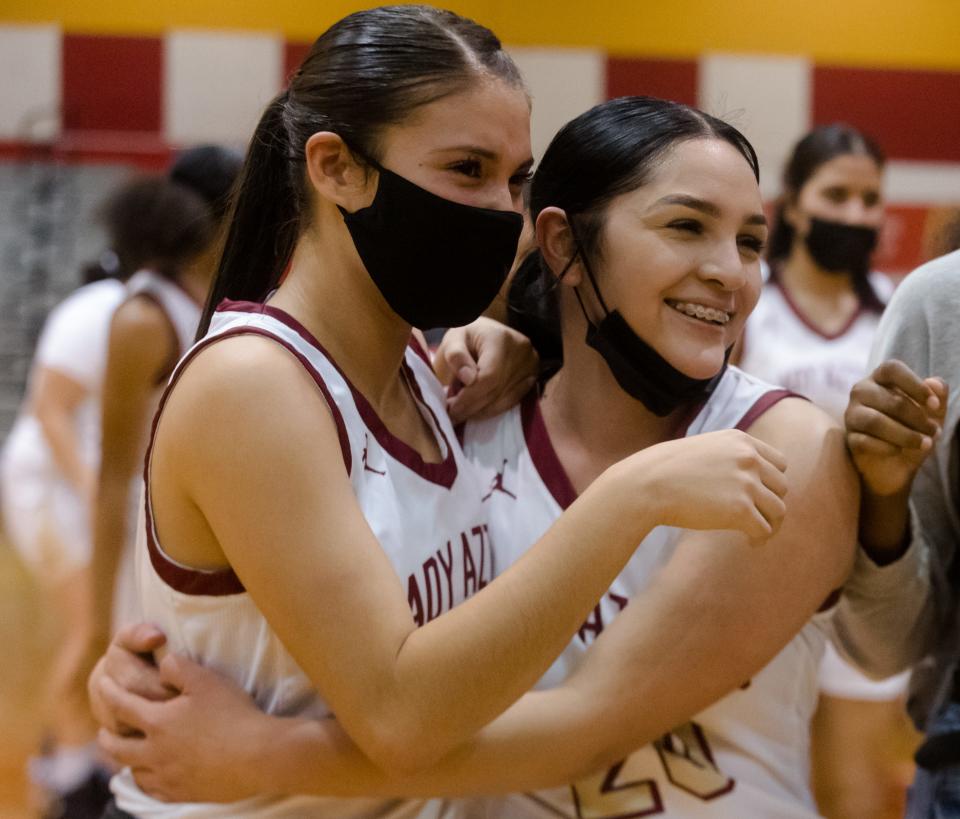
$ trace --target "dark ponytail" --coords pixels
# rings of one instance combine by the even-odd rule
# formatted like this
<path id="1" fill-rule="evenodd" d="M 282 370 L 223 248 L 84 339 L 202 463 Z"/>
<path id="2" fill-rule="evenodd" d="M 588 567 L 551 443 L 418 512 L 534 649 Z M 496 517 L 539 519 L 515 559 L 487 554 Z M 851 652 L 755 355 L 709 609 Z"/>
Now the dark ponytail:
<path id="1" fill-rule="evenodd" d="M 467 88 L 483 76 L 495 77 L 522 88 L 519 72 L 495 35 L 488 29 L 454 13 L 427 6 L 407 5 L 380 7 L 354 13 L 334 24 L 317 40 L 285 91 L 268 106 L 253 136 L 236 191 L 218 272 L 198 331 L 205 335 L 213 312 L 222 298 L 261 301 L 279 282 L 300 233 L 310 215 L 303 151 L 310 135 L 323 131 L 336 132 L 359 158 L 381 159 L 379 138 L 385 127 L 405 121 L 417 108 Z"/>
<path id="2" fill-rule="evenodd" d="M 206 334 L 213 313 L 221 300 L 261 301 L 278 283 L 293 250 L 299 230 L 298 198 L 290 177 L 287 142 L 283 119 L 287 96 L 285 91 L 269 104 L 256 127 L 235 187 L 216 276 L 210 290 L 198 331 L 198 339 Z"/>

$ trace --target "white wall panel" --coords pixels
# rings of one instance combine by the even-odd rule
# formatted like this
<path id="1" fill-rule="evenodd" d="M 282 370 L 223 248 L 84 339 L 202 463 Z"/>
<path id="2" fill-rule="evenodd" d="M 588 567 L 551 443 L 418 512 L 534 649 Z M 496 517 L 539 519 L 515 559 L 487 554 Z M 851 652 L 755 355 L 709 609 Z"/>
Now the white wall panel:
<path id="1" fill-rule="evenodd" d="M 723 54 L 713 54 L 701 57 L 699 80 L 699 106 L 707 112 L 727 120 L 745 134 L 757 150 L 761 165 L 761 188 L 765 198 L 774 198 L 779 192 L 782 166 L 794 144 L 810 128 L 811 110 L 811 65 L 805 58 Z"/>
<path id="2" fill-rule="evenodd" d="M 172 143 L 180 145 L 208 141 L 239 145 L 247 144 L 265 104 L 280 90 L 283 60 L 283 41 L 280 36 L 267 33 L 250 33 L 177 30 L 166 37 L 164 100 L 166 138 Z"/>
<path id="3" fill-rule="evenodd" d="M 891 160 L 886 163 L 884 186 L 885 198 L 892 203 L 960 206 L 960 163 L 914 162 L 899 160 Z"/>
<path id="4" fill-rule="evenodd" d="M 560 49 L 513 47 L 508 49 L 522 73 L 533 98 L 532 121 L 532 141 L 534 158 L 538 161 L 558 129 L 571 119 L 604 99 L 606 76 L 606 56 L 603 51 L 588 49 Z"/>
<path id="5" fill-rule="evenodd" d="M 58 136 L 61 129 L 61 71 L 62 35 L 57 25 L 0 25 L 0 121 L 0 138 L 28 142 L 49 140 Z"/>

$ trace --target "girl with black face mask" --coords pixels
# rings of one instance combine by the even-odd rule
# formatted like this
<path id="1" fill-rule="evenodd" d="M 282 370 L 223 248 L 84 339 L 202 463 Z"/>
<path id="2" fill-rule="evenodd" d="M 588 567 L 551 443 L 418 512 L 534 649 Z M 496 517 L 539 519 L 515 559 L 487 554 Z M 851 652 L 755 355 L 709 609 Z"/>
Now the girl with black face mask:
<path id="1" fill-rule="evenodd" d="M 783 189 L 766 253 L 770 280 L 749 323 L 736 357 L 745 370 L 805 395 L 840 421 L 851 387 L 865 372 L 868 351 L 883 305 L 893 289 L 886 278 L 869 270 L 883 216 L 882 177 L 885 157 L 871 139 L 847 125 L 834 124 L 814 129 L 795 146 L 783 173 Z"/>
<path id="2" fill-rule="evenodd" d="M 870 271 L 870 262 L 883 217 L 882 189 L 884 157 L 879 147 L 867 136 L 847 125 L 835 124 L 815 128 L 796 145 L 783 172 L 784 187 L 769 245 L 770 278 L 744 334 L 740 365 L 749 372 L 802 393 L 841 421 L 852 386 L 866 374 L 868 356 L 883 307 L 893 288 L 884 275 Z M 909 747 L 911 736 L 902 702 L 906 689 L 906 675 L 877 684 L 846 663 L 829 644 L 821 674 L 823 696 L 814 734 L 814 780 L 826 814 L 847 817 L 902 813 L 903 792 L 897 767 L 905 763 L 886 749 Z M 876 805 L 876 813 L 862 813 L 865 805 Z"/>

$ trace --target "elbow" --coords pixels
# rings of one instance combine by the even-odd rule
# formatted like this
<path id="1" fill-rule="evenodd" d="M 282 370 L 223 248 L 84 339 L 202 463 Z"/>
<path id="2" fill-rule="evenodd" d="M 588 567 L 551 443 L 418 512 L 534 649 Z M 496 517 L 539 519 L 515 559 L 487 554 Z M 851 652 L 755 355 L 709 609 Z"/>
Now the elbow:
<path id="1" fill-rule="evenodd" d="M 612 689 L 605 686 L 592 687 L 590 678 L 582 675 L 579 679 L 565 683 L 561 690 L 578 697 L 563 707 L 564 718 L 556 721 L 557 738 L 564 751 L 550 755 L 550 777 L 552 785 L 559 786 L 582 779 L 621 762 L 639 748 L 655 740 L 658 735 L 656 728 L 652 726 L 645 708 L 638 713 L 634 707 L 638 700 L 635 696 L 637 685 L 630 685 L 628 691 L 617 684 Z"/>
<path id="2" fill-rule="evenodd" d="M 354 739 L 372 763 L 383 773 L 390 777 L 405 778 L 421 773 L 441 760 L 452 748 L 444 744 L 436 731 L 430 731 L 421 719 L 394 717 L 371 719 L 362 731 L 364 738 Z"/>

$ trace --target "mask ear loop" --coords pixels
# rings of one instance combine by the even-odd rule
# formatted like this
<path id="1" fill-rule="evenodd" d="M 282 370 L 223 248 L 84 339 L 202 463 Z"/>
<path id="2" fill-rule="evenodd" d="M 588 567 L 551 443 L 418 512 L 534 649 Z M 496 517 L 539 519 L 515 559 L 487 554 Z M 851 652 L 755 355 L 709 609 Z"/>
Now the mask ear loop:
<path id="1" fill-rule="evenodd" d="M 360 160 L 377 171 L 379 177 L 377 181 L 377 193 L 379 193 L 383 174 L 389 172 L 379 162 L 364 152 L 356 148 L 343 140 L 344 144 L 353 157 Z M 337 204 L 338 209 L 344 218 L 353 214 Z"/>
<path id="2" fill-rule="evenodd" d="M 561 278 L 579 257 L 583 265 L 598 300 L 606 316 L 610 316 L 610 312 L 599 289 L 591 267 L 582 248 L 582 244 L 571 221 L 568 217 L 568 224 L 576 245 L 576 251 L 557 278 Z M 574 294 L 578 302 L 584 317 L 588 324 L 595 329 L 597 325 L 591 320 L 587 313 L 581 296 L 578 287 L 574 287 Z"/>

